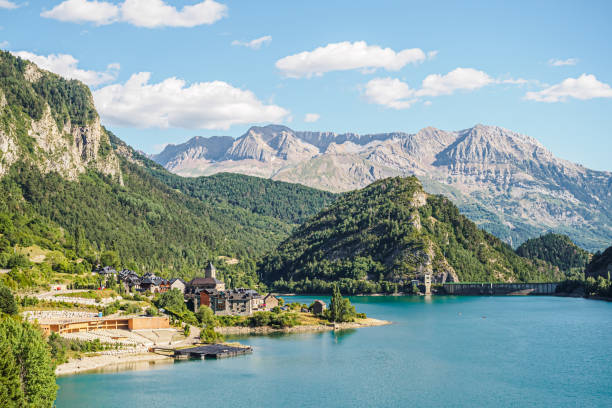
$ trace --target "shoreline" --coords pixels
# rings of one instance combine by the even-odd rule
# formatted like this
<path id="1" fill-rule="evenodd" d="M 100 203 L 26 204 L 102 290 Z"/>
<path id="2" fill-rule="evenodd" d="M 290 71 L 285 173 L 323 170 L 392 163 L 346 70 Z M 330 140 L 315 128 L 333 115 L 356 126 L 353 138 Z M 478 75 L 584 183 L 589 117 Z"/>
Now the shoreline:
<path id="1" fill-rule="evenodd" d="M 140 365 L 140 368 L 150 368 L 152 365 L 173 363 L 175 359 L 171 356 L 149 352 L 141 352 L 137 353 L 110 355 L 99 355 L 85 356 L 81 359 L 71 360 L 63 364 L 57 366 L 55 372 L 56 376 L 65 376 L 81 374 L 99 370 L 116 368 L 119 372 L 124 365 Z M 335 325 L 304 325 L 287 328 L 277 329 L 269 326 L 257 327 L 241 327 L 237 326 L 225 327 L 216 327 L 215 331 L 224 335 L 250 335 L 280 333 L 303 333 L 353 329 L 359 328 L 380 326 L 392 324 L 392 322 L 377 319 L 367 318 L 365 319 L 359 319 L 355 322 L 341 323 Z"/>
<path id="2" fill-rule="evenodd" d="M 370 318 L 358 319 L 354 322 L 331 324 L 304 325 L 300 325 L 284 328 L 274 328 L 270 326 L 254 327 L 242 327 L 238 326 L 222 327 L 216 327 L 215 331 L 223 335 L 237 335 L 260 334 L 283 333 L 300 333 L 317 332 L 353 329 L 389 325 L 393 322 Z"/>
<path id="3" fill-rule="evenodd" d="M 86 356 L 81 359 L 71 360 L 66 363 L 57 366 L 55 372 L 56 376 L 65 376 L 85 373 L 92 371 L 114 367 L 118 368 L 122 365 L 144 363 L 151 365 L 162 363 L 169 363 L 174 361 L 174 358 L 159 354 L 148 352 L 141 352 L 143 353 L 116 355 L 102 355 Z"/>

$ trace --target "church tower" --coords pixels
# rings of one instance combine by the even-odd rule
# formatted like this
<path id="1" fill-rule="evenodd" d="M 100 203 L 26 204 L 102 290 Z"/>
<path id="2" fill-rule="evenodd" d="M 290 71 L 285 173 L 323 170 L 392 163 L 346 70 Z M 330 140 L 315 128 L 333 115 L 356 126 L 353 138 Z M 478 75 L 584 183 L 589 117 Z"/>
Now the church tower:
<path id="1" fill-rule="evenodd" d="M 213 262 L 209 262 L 209 265 L 206 267 L 205 272 L 205 277 L 207 278 L 211 278 L 216 279 L 216 269 L 212 263 Z"/>

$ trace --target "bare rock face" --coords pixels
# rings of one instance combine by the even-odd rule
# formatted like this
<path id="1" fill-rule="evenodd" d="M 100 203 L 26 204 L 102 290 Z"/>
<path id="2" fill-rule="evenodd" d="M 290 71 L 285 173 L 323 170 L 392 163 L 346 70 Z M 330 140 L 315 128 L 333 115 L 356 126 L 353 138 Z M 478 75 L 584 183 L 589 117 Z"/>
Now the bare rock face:
<path id="1" fill-rule="evenodd" d="M 39 155 L 35 161 L 42 172 L 56 172 L 71 180 L 76 180 L 81 173 L 85 172 L 87 168 L 94 168 L 105 174 L 121 179 L 121 174 L 117 158 L 112 151 L 108 137 L 103 130 L 98 117 L 90 124 L 86 126 L 71 125 L 69 121 L 60 130 L 52 115 L 49 107 L 47 106 L 41 119 L 31 121 L 28 135 L 35 140 Z M 101 154 L 101 148 L 104 144 L 107 148 L 106 156 Z"/>
<path id="2" fill-rule="evenodd" d="M 510 244 L 517 245 L 526 239 L 551 230 L 567 233 L 583 247 L 594 250 L 605 248 L 612 240 L 612 173 L 595 171 L 555 157 L 535 139 L 499 127 L 480 125 L 460 131 L 446 131 L 429 127 L 412 134 L 399 132 L 368 135 L 338 134 L 331 132 L 297 132 L 284 126 L 270 125 L 251 129 L 215 158 L 198 159 L 191 154 L 189 160 L 179 159 L 188 147 L 172 146 L 176 159 L 172 161 L 165 152 L 153 158 L 175 173 L 188 176 L 207 175 L 227 171 L 304 184 L 312 187 L 338 192 L 362 188 L 376 180 L 387 177 L 417 175 L 429 191 L 447 195 L 472 219 Z"/>
<path id="3" fill-rule="evenodd" d="M 55 172 L 68 179 L 75 180 L 88 169 L 95 169 L 122 182 L 122 177 L 118 160 L 111 146 L 108 135 L 101 125 L 99 117 L 94 111 L 84 123 L 79 125 L 71 123 L 68 115 L 54 115 L 50 105 L 42 94 L 36 92 L 34 87 L 29 89 L 29 83 L 33 84 L 51 77 L 55 80 L 60 79 L 54 74 L 42 70 L 32 63 L 27 63 L 22 73 L 24 81 L 18 86 L 24 87 L 42 110 L 32 114 L 25 106 L 9 106 L 5 96 L 0 89 L 0 116 L 3 120 L 0 129 L 0 177 L 4 175 L 12 165 L 19 160 L 32 163 L 44 173 Z M 87 109 L 93 110 L 93 99 L 86 85 L 72 83 L 68 89 L 80 92 L 81 101 L 88 105 Z M 55 101 L 60 107 L 62 101 Z"/>

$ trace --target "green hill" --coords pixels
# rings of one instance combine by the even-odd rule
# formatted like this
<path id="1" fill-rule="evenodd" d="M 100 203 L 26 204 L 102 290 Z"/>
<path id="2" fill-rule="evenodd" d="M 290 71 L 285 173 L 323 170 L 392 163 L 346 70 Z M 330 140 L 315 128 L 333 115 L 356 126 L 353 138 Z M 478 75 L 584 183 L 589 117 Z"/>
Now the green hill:
<path id="1" fill-rule="evenodd" d="M 207 177 L 199 177 L 195 178 L 178 176 L 165 171 L 156 171 L 154 175 L 166 184 L 192 197 L 208 202 L 227 202 L 232 205 L 246 209 L 256 214 L 273 217 L 291 224 L 301 224 L 335 200 L 338 195 L 330 192 L 319 190 L 301 185 L 233 173 L 220 173 Z"/>
<path id="2" fill-rule="evenodd" d="M 87 271 L 105 255 L 105 260 L 118 258 L 116 264 L 144 271 L 188 278 L 203 268 L 207 262 L 221 256 L 241 259 L 238 265 L 219 265 L 221 275 L 232 275 L 233 284 L 250 285 L 257 281 L 254 260 L 286 238 L 299 220 L 324 206 L 334 196 L 305 188 L 295 188 L 285 183 L 262 183 L 262 188 L 247 193 L 257 182 L 249 177 L 220 180 L 195 179 L 182 183 L 180 179 L 133 150 L 101 125 L 88 87 L 77 81 L 64 79 L 3 51 L 0 61 L 0 268 L 14 269 L 1 277 L 10 286 L 33 286 L 61 276 L 68 280 Z M 282 195 L 288 198 L 280 205 L 264 204 Z M 233 194 L 243 194 L 238 198 L 232 199 Z"/>
<path id="3" fill-rule="evenodd" d="M 479 229 L 475 224 L 460 214 L 456 207 L 445 197 L 425 194 L 417 177 L 401 178 L 397 177 L 378 181 L 363 189 L 345 194 L 332 205 L 304 224 L 262 261 L 259 268 L 260 278 L 280 290 L 317 293 L 330 291 L 332 284 L 338 282 L 345 293 L 364 293 L 400 290 L 410 290 L 411 281 L 429 271 L 437 282 L 450 281 L 519 282 L 557 280 L 561 277 L 557 269 L 540 261 L 532 261 L 517 255 L 512 248 L 489 233 Z"/>
<path id="4" fill-rule="evenodd" d="M 539 259 L 547 262 L 557 267 L 561 270 L 567 273 L 574 272 L 582 272 L 591 259 L 592 254 L 573 243 L 569 236 L 560 234 L 551 233 L 535 238 L 529 239 L 519 246 L 516 251 L 518 255 L 531 259 Z"/>
<path id="5" fill-rule="evenodd" d="M 587 266 L 585 270 L 585 277 L 591 277 L 596 278 L 600 276 L 608 280 L 612 274 L 612 246 L 603 251 L 596 253 L 593 257 L 591 261 Z"/>

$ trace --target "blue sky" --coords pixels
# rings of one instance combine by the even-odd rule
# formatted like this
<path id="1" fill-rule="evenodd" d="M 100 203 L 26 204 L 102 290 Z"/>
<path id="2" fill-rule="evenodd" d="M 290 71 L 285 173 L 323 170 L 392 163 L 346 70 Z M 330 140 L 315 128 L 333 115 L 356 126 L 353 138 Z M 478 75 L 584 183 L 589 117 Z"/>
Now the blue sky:
<path id="1" fill-rule="evenodd" d="M 297 130 L 323 130 L 365 133 L 395 131 L 415 132 L 427 125 L 453 131 L 481 123 L 500 126 L 535 137 L 556 155 L 600 170 L 612 170 L 612 88 L 611 1 L 466 1 L 409 2 L 405 1 L 274 1 L 68 0 L 0 1 L 0 44 L 7 49 L 61 74 L 89 82 L 104 124 L 134 147 L 153 153 L 166 143 L 180 143 L 196 135 L 242 135 L 251 124 L 283 123 Z"/>

